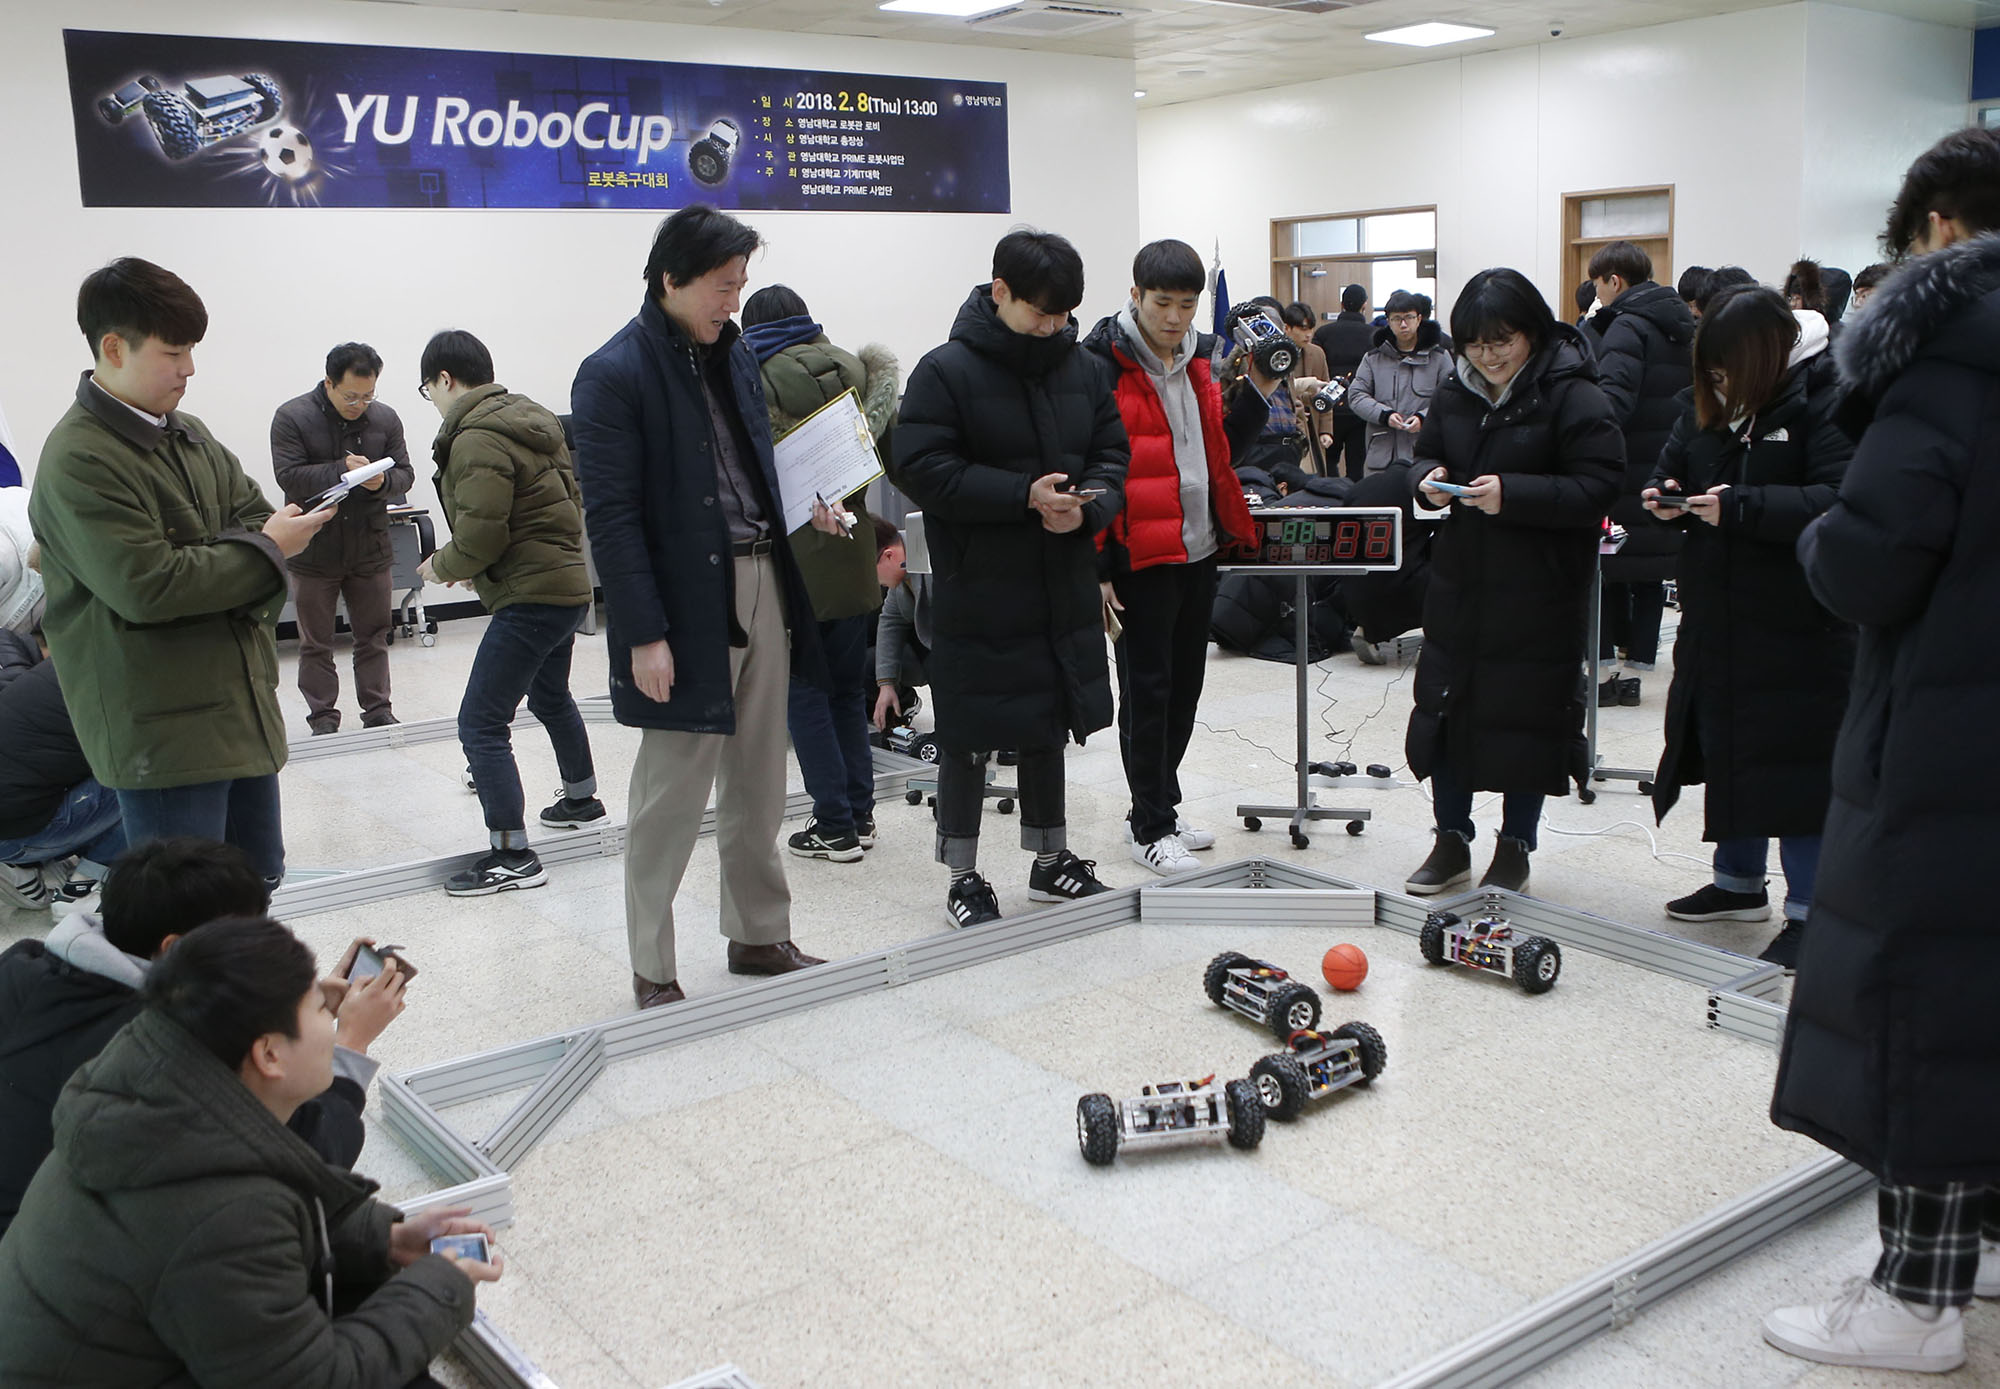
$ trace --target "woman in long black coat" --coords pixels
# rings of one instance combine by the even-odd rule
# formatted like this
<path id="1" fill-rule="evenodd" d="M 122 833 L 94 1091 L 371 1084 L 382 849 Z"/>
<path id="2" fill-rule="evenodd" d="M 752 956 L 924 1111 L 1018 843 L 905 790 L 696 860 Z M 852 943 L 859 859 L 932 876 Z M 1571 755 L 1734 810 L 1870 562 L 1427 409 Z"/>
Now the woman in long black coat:
<path id="1" fill-rule="evenodd" d="M 1406 751 L 1412 772 L 1431 781 L 1438 839 L 1430 856 L 1405 884 L 1412 893 L 1437 894 L 1470 879 L 1471 799 L 1477 789 L 1506 792 L 1496 853 L 1482 884 L 1524 891 L 1544 798 L 1586 774 L 1583 731 L 1585 635 L 1601 525 L 1622 480 L 1623 441 L 1578 330 L 1558 322 L 1534 285 L 1511 268 L 1476 274 L 1454 306 L 1450 328 L 1462 354 L 1455 378 L 1441 386 L 1417 446 L 1418 500 L 1450 510 L 1434 541 Z M 1440 481 L 1465 489 L 1455 497 L 1433 485 Z"/>
<path id="2" fill-rule="evenodd" d="M 1668 916 L 1687 921 L 1764 921 L 1771 915 L 1765 880 L 1770 838 L 1778 838 L 1786 881 L 1785 928 L 1761 958 L 1791 966 L 1812 896 L 1829 793 L 1828 769 L 1846 698 L 1854 647 L 1853 628 L 1827 612 L 1810 592 L 1794 546 L 1808 523 L 1832 505 L 1854 447 L 1809 392 L 1806 367 L 1789 361 L 1801 337 L 1798 321 L 1775 290 L 1742 286 L 1716 297 L 1695 338 L 1695 384 L 1642 497 L 1648 512 L 1687 530 L 1677 578 L 1681 615 L 1666 717 L 1666 745 L 1654 783 L 1655 814 L 1662 820 L 1686 785 L 1706 783 L 1704 839 L 1715 843 L 1713 883 L 1667 904 Z M 1687 505 L 1661 508 L 1661 494 Z"/>
<path id="3" fill-rule="evenodd" d="M 2000 645 L 1993 633 L 2000 602 L 2000 186 L 2000 131 L 1970 129 L 1948 136 L 1913 165 L 1895 205 L 1886 242 L 1917 257 L 1881 285 L 1837 345 L 1837 361 L 1865 427 L 1833 508 L 1806 530 L 1798 550 L 1814 595 L 1860 630 L 1850 701 L 1832 761 L 1832 796 L 1813 911 L 1801 947 L 1778 1072 L 1772 1118 L 1869 1169 L 1879 1180 L 1883 1254 L 1872 1279 L 1825 1303 L 1771 1312 L 1763 1334 L 1783 1349 L 1817 1361 L 1949 1370 L 1965 1358 L 1961 1308 L 1978 1292 L 2000 1293 L 2000 942 L 1982 868 L 2000 842 Z"/>
<path id="4" fill-rule="evenodd" d="M 986 756 L 993 749 L 1017 749 L 1023 846 L 1038 853 L 1028 889 L 1034 900 L 1058 901 L 1104 891 L 1087 861 L 1066 848 L 1062 749 L 1111 724 L 1113 712 L 1095 537 L 1121 509 L 1130 448 L 1112 390 L 1094 355 L 1079 349 L 1069 312 L 1083 297 L 1083 269 L 1074 247 L 1050 233 L 1012 232 L 996 247 L 993 282 L 975 287 L 956 316 L 949 341 L 925 355 L 910 375 L 893 438 L 895 483 L 922 509 L 932 568 L 934 642 L 928 663 L 941 745 L 937 857 L 955 873 L 945 909 L 952 924 L 963 928 L 998 919 L 997 897 L 975 870 Z"/>

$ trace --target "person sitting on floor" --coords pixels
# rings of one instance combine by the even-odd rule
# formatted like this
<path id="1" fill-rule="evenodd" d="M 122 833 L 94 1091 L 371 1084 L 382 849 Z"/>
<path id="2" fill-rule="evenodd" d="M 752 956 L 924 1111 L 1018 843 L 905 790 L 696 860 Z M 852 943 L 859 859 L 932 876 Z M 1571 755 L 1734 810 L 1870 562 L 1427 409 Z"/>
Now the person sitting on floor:
<path id="1" fill-rule="evenodd" d="M 331 1165 L 284 1127 L 300 1106 L 327 1089 L 334 1075 L 336 990 L 322 987 L 311 951 L 281 923 L 262 917 L 211 922 L 183 935 L 147 972 L 144 1010 L 71 1079 L 55 1109 L 55 1147 L 28 1187 L 18 1216 L 0 1246 L 0 1382 L 10 1386 L 86 1385 L 106 1389 L 181 1383 L 291 1389 L 435 1384 L 426 1368 L 474 1319 L 476 1282 L 499 1279 L 503 1266 L 430 1251 L 433 1237 L 492 1232 L 457 1209 L 407 1215 L 374 1197 L 374 1184 Z"/>
<path id="2" fill-rule="evenodd" d="M 220 917 L 263 914 L 270 892 L 244 852 L 230 845 L 189 837 L 169 837 L 129 850 L 115 865 L 103 888 L 102 917 L 80 909 L 58 923 L 46 941 L 22 940 L 0 954 L 0 1235 L 4 1235 L 32 1178 L 52 1149 L 52 1113 L 65 1084 L 80 1066 L 98 1053 L 142 1009 L 141 989 L 154 962 L 186 932 Z M 333 1080 L 323 1093 L 299 1105 L 288 1126 L 330 1164 L 351 1169 L 366 1137 L 361 1115 L 377 1064 L 366 1055 L 370 1044 L 404 1007 L 404 979 L 392 964 L 383 973 L 346 991 L 338 1003 Z M 343 979 L 355 953 L 352 945 L 337 974 Z"/>

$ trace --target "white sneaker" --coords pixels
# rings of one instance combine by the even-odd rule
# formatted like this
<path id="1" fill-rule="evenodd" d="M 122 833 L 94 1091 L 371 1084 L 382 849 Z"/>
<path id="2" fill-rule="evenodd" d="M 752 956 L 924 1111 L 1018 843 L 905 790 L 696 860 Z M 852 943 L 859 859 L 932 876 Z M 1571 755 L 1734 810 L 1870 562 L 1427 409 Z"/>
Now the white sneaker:
<path id="1" fill-rule="evenodd" d="M 1217 839 L 1213 832 L 1191 827 L 1185 819 L 1178 819 L 1176 826 L 1176 831 L 1183 845 L 1191 851 L 1207 850 L 1213 847 Z"/>
<path id="2" fill-rule="evenodd" d="M 1196 870 L 1200 867 L 1178 834 L 1169 834 L 1148 845 L 1133 844 L 1130 851 L 1131 858 L 1160 876 L 1171 876 Z"/>
<path id="3" fill-rule="evenodd" d="M 24 910 L 48 910 L 54 895 L 47 882 L 41 864 L 0 864 L 0 900 Z"/>
<path id="4" fill-rule="evenodd" d="M 1779 1349 L 1808 1360 L 1833 1365 L 1933 1373 L 1951 1372 L 1965 1362 L 1962 1316 L 1958 1307 L 1932 1308 L 1906 1302 L 1878 1288 L 1867 1278 L 1852 1279 L 1840 1295 L 1822 1304 L 1776 1309 L 1763 1320 L 1763 1338 Z"/>
<path id="5" fill-rule="evenodd" d="M 2000 1297 L 2000 1241 L 1982 1240 L 1980 1258 L 1974 1284 L 1975 1296 L 1991 1298 Z"/>
<path id="6" fill-rule="evenodd" d="M 1212 848 L 1217 840 L 1213 832 L 1191 827 L 1185 819 L 1177 819 L 1175 833 L 1185 848 L 1191 851 L 1198 851 Z M 1126 844 L 1137 844 L 1131 821 L 1127 819 L 1123 824 L 1123 835 Z"/>

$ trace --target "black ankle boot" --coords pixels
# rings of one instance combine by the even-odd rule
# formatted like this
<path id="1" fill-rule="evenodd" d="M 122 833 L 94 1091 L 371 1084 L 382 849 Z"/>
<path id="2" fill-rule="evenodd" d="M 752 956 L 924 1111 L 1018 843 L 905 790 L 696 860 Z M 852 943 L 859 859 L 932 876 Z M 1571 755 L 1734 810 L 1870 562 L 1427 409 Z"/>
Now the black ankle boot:
<path id="1" fill-rule="evenodd" d="M 1494 857 L 1479 886 L 1498 888 L 1516 892 L 1525 892 L 1530 875 L 1530 850 L 1525 841 L 1502 835 L 1497 838 Z"/>
<path id="2" fill-rule="evenodd" d="M 1469 882 L 1471 875 L 1470 851 L 1468 842 L 1456 832 L 1438 829 L 1433 850 L 1421 866 L 1406 881 L 1406 890 L 1413 894 L 1426 896 L 1440 894 L 1451 888 Z"/>

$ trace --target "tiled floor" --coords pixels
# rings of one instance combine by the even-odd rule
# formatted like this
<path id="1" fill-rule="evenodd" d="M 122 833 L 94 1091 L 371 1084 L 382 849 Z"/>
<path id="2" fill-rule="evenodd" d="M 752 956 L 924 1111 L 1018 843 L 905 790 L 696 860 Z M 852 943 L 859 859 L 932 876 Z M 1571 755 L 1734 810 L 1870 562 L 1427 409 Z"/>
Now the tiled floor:
<path id="1" fill-rule="evenodd" d="M 1082 1088 L 1119 1088 L 1197 1068 L 1243 1069 L 1265 1042 L 1189 991 L 1189 967 L 1222 946 L 1198 927 L 1113 932 L 613 1066 L 518 1170 L 512 1273 L 482 1303 L 565 1387 L 661 1385 L 726 1358 L 775 1385 L 1189 1383 L 1234 1380 L 1365 1384 L 1816 1151 L 1764 1122 L 1772 1055 L 1700 1028 L 1697 991 L 1578 955 L 1555 993 L 1532 1001 L 1496 981 L 1417 969 L 1407 937 L 1357 931 L 1376 968 L 1348 1011 L 1383 1028 L 1391 1061 L 1376 1092 L 1340 1096 L 1247 1155 L 1226 1150 L 1140 1156 L 1099 1173 L 1077 1159 L 1069 1108 Z M 432 893 L 296 921 L 324 958 L 357 931 L 397 941 L 425 968 L 411 1008 L 376 1047 L 391 1068 L 432 1062 L 610 1016 L 630 1008 L 619 860 L 556 865 L 544 890 L 467 902 Z M 1869 1264 L 1873 1212 L 1861 1201 L 1768 1248 L 1544 1372 L 1546 1384 L 1849 1386 L 1892 1380 L 1807 1367 L 1761 1346 L 1755 1320 L 1769 1304 L 1819 1295 Z M 1208 692 L 1183 779 L 1188 817 L 1221 835 L 1207 862 L 1266 852 L 1356 880 L 1395 886 L 1428 849 L 1429 810 L 1420 787 L 1352 788 L 1331 797 L 1377 815 L 1359 839 L 1324 824 L 1304 851 L 1233 822 L 1234 804 L 1289 797 L 1293 697 L 1289 668 L 1211 654 Z M 294 764 L 283 776 L 293 866 L 351 869 L 479 847 L 485 838 L 454 741 Z M 1698 804 L 1685 800 L 1649 850 L 1650 806 L 1614 782 L 1593 806 L 1551 801 L 1535 866 L 1536 895 L 1662 930 L 1659 902 L 1704 880 Z M 882 843 L 861 866 L 790 862 L 796 938 L 829 957 L 880 948 L 941 930 L 942 871 L 930 861 L 930 815 L 896 800 L 881 806 Z M 1408 667 L 1366 668 L 1341 655 L 1314 672 L 1314 756 L 1401 766 Z M 1152 880 L 1123 853 L 1124 783 L 1113 740 L 1099 736 L 1069 757 L 1071 843 L 1116 886 Z M 407 720 L 453 714 L 480 624 L 449 622 L 435 648 L 393 647 L 399 714 Z M 701 845 L 680 904 L 682 983 L 697 995 L 735 986 L 715 941 L 715 851 Z M 1665 671 L 1638 708 L 1605 710 L 1607 761 L 1642 766 L 1657 756 Z M 1025 909 L 1026 856 L 991 809 L 985 864 L 1009 913 Z M 592 724 L 605 801 L 619 814 L 637 735 Z M 1975 1360 L 1947 1382 L 2000 1382 L 2000 1325 L 1981 1307 L 1969 1321 Z M 380 1133 L 360 1164 L 394 1194 L 424 1190 L 425 1176 Z M 530 796 L 557 786 L 545 739 L 517 737 Z M 603 639 L 579 639 L 574 689 L 604 690 Z M 1687 933 L 1754 955 L 1771 928 L 1721 925 Z M 1268 948 L 1304 973 L 1324 943 L 1274 930 Z M 450 1116 L 475 1136 L 507 1109 L 499 1097 Z M 46 930 L 46 917 L 0 914 L 0 942 Z M 1485 1219 L 1467 1217 L 1483 1185 L 1499 1190 Z M 304 709 L 289 686 L 281 692 L 297 734 Z"/>

